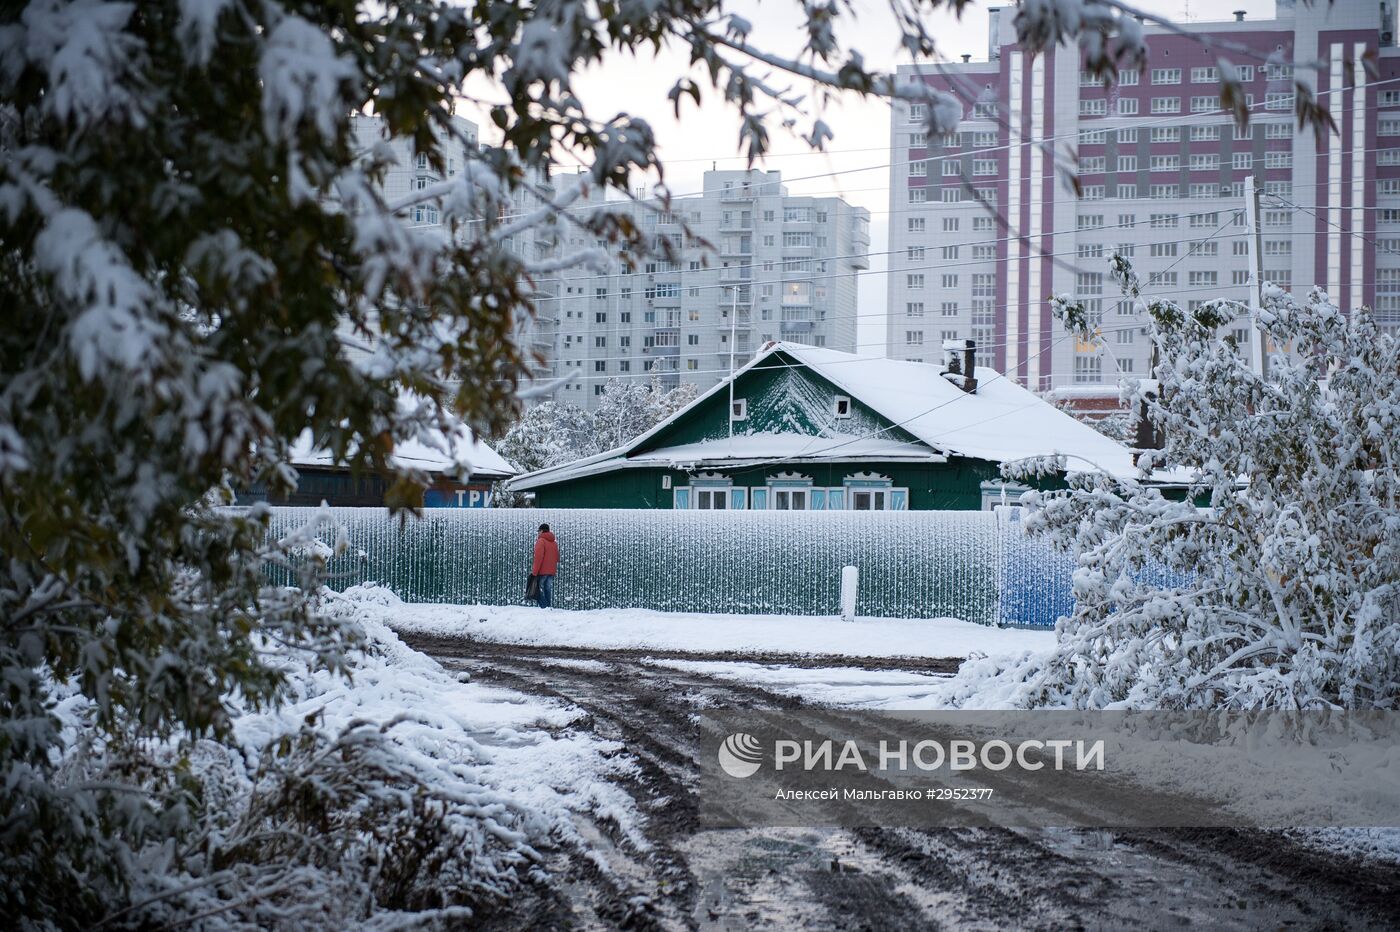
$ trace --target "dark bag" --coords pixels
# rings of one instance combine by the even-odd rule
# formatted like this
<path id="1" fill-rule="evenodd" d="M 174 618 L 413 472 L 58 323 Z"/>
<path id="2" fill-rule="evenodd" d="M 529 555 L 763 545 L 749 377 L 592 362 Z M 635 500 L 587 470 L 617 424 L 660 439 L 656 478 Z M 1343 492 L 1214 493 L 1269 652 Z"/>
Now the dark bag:
<path id="1" fill-rule="evenodd" d="M 538 601 L 540 594 L 540 576 L 532 574 L 528 576 L 525 592 L 525 599 Z"/>

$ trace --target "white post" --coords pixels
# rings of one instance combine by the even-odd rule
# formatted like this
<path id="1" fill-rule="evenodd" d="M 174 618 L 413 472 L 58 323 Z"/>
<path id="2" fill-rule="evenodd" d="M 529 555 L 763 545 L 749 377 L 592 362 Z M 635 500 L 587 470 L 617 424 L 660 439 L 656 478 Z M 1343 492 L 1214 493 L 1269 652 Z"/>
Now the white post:
<path id="1" fill-rule="evenodd" d="M 843 621 L 850 622 L 854 621 L 855 617 L 859 580 L 859 569 L 855 566 L 846 566 L 842 568 L 841 579 L 841 616 Z"/>
<path id="2" fill-rule="evenodd" d="M 1260 198 L 1254 175 L 1244 178 L 1244 195 L 1247 224 L 1247 242 L 1249 254 L 1250 304 L 1251 333 L 1250 340 L 1251 361 L 1254 372 L 1262 378 L 1267 373 L 1266 344 L 1259 320 L 1262 309 L 1263 260 L 1262 253 L 1262 232 L 1259 214 Z"/>

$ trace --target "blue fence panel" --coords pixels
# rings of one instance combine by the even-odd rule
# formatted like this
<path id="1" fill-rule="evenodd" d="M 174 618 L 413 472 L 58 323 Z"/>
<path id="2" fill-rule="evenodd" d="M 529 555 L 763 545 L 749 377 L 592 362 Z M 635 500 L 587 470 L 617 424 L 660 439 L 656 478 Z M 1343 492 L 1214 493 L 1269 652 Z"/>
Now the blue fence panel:
<path id="1" fill-rule="evenodd" d="M 998 623 L 1005 626 L 1053 627 L 1058 619 L 1073 612 L 1072 575 L 1076 565 L 1073 556 L 1058 550 L 1042 539 L 1028 537 L 1024 529 L 1022 507 L 997 506 L 995 510 L 999 543 L 999 590 Z"/>

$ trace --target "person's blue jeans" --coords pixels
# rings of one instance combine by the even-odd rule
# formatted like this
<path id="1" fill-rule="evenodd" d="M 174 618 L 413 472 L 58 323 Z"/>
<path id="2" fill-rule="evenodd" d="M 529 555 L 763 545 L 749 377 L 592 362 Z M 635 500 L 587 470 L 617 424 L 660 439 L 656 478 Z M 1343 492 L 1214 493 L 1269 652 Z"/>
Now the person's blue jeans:
<path id="1" fill-rule="evenodd" d="M 551 607 L 552 597 L 552 588 L 554 579 L 554 575 L 541 575 L 539 578 L 539 590 L 538 603 L 540 608 L 547 608 Z"/>

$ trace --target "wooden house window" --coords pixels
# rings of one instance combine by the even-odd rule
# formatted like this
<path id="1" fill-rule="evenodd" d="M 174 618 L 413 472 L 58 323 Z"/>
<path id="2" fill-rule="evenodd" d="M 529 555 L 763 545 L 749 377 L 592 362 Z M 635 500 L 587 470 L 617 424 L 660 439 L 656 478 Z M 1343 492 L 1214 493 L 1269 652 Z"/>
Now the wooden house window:
<path id="1" fill-rule="evenodd" d="M 852 509 L 857 511 L 886 510 L 888 497 L 886 490 L 864 489 L 853 489 L 851 495 Z"/>
<path id="2" fill-rule="evenodd" d="M 808 490 L 804 489 L 774 489 L 773 494 L 773 510 L 807 510 Z"/>
<path id="3" fill-rule="evenodd" d="M 747 419 L 747 399 L 734 399 L 731 408 L 731 420 L 738 421 Z"/>
<path id="4" fill-rule="evenodd" d="M 851 417 L 851 399 L 847 396 L 838 395 L 833 398 L 833 413 L 835 418 L 842 419 Z"/>
<path id="5" fill-rule="evenodd" d="M 696 498 L 696 508 L 702 510 L 723 510 L 727 508 L 729 489 L 713 489 L 699 488 L 694 490 Z"/>

